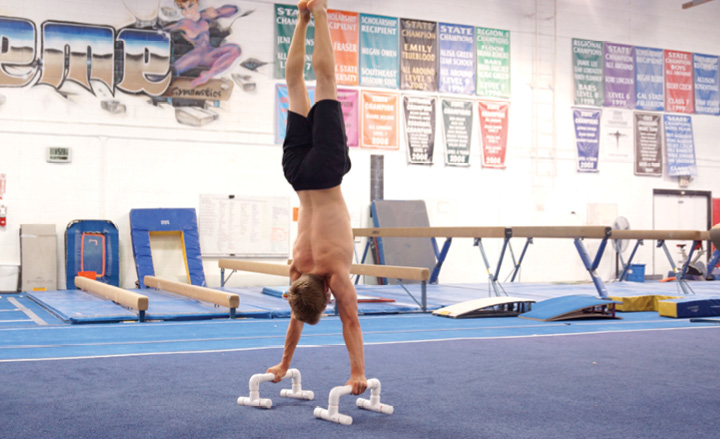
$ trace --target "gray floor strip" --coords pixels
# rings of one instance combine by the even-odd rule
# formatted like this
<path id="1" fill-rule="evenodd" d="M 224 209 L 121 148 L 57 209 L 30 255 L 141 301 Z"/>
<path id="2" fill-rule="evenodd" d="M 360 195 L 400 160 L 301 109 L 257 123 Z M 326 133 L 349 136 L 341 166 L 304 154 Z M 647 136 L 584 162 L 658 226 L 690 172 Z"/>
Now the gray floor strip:
<path id="1" fill-rule="evenodd" d="M 8 298 L 9 301 L 24 313 L 37 324 L 41 326 L 46 326 L 49 324 L 43 320 L 32 311 L 20 303 L 14 298 Z"/>

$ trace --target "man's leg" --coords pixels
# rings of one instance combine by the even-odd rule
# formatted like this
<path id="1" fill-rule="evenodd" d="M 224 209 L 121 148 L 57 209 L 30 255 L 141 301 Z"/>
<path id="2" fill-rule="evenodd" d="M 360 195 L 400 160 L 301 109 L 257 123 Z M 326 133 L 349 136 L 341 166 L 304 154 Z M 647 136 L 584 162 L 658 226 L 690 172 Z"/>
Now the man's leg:
<path id="1" fill-rule="evenodd" d="M 305 117 L 308 115 L 311 107 L 304 78 L 305 60 L 305 48 L 306 32 L 310 19 L 310 14 L 307 8 L 307 0 L 301 0 L 298 4 L 299 13 L 296 26 L 287 57 L 285 70 L 286 74 L 286 82 L 288 86 L 289 102 L 289 110 Z"/>
<path id="2" fill-rule="evenodd" d="M 315 98 L 316 102 L 326 99 L 337 100 L 337 90 L 335 74 L 335 58 L 328 24 L 327 9 L 328 0 L 310 0 L 308 3 L 308 8 L 312 13 L 315 25 L 315 43 L 313 51 L 313 66 L 317 82 L 316 85 Z"/>

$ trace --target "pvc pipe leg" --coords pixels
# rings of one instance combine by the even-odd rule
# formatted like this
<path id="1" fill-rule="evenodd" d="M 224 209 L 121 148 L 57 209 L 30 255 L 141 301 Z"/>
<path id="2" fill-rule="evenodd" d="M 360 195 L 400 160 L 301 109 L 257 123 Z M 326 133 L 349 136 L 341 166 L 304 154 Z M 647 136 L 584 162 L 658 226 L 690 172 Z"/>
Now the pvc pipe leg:
<path id="1" fill-rule="evenodd" d="M 259 391 L 260 383 L 272 381 L 275 379 L 275 375 L 270 373 L 252 375 L 249 381 L 249 397 L 239 397 L 237 401 L 238 405 L 266 408 L 272 408 L 272 400 L 268 398 L 260 398 Z M 311 391 L 303 391 L 301 387 L 301 377 L 300 372 L 296 369 L 289 369 L 283 379 L 292 378 L 293 385 L 291 389 L 285 389 L 281 390 L 281 396 L 302 399 L 313 399 L 315 394 Z"/>

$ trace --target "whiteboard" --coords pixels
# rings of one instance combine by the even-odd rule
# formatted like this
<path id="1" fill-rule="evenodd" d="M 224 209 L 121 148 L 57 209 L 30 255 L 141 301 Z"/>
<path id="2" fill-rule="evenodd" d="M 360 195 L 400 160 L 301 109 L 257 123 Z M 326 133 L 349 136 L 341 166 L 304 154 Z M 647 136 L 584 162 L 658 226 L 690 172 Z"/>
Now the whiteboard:
<path id="1" fill-rule="evenodd" d="M 290 199 L 286 197 L 254 197 L 230 195 L 201 194 L 199 205 L 199 237 L 203 256 L 278 257 L 288 257 L 290 248 Z"/>

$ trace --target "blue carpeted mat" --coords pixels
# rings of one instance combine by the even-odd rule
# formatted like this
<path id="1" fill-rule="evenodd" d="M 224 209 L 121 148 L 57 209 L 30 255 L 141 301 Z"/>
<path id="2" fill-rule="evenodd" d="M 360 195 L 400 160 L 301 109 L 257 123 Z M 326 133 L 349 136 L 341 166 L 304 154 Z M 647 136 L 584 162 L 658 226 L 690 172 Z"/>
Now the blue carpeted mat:
<path id="1" fill-rule="evenodd" d="M 117 305 L 109 300 L 100 298 L 80 290 L 61 290 L 57 291 L 28 292 L 27 296 L 56 315 L 64 321 L 74 323 L 107 322 L 138 321 L 137 314 Z"/>
<path id="2" fill-rule="evenodd" d="M 314 402 L 281 398 L 278 391 L 289 384 L 262 383 L 259 395 L 273 399 L 272 410 L 236 406 L 237 396 L 247 396 L 249 377 L 280 361 L 282 339 L 275 342 L 276 348 L 245 351 L 28 362 L 1 364 L 0 408 L 3 438 L 72 438 L 127 437 L 130 430 L 148 438 L 323 438 L 339 436 L 350 439 L 482 438 L 487 439 L 524 438 L 716 438 L 718 393 L 713 383 L 720 354 L 720 326 L 710 325 L 681 330 L 590 334 L 562 337 L 532 337 L 366 345 L 367 377 L 378 377 L 382 383 L 381 401 L 396 407 L 393 416 L 358 410 L 351 395 L 340 399 L 340 412 L 353 416 L 353 426 L 342 426 L 313 418 L 314 406 L 326 406 L 328 391 L 348 378 L 347 350 L 342 346 L 304 346 L 297 349 L 293 363 L 302 373 L 303 389 L 315 391 Z M 219 321 L 102 326 L 136 333 L 136 342 L 151 342 L 139 335 L 161 327 L 169 333 L 183 327 L 204 328 L 210 334 L 224 327 L 240 336 L 247 328 L 265 327 L 273 321 Z M 444 327 L 458 321 L 424 316 L 363 318 L 363 325 L 373 332 L 399 325 L 406 329 L 424 327 L 434 319 Z M 86 333 L 90 326 L 68 326 L 35 333 Z M 539 324 L 525 321 L 524 325 L 561 327 L 573 325 Z M 663 373 L 672 373 L 672 379 L 648 379 Z M 664 319 L 671 326 L 682 322 Z M 519 319 L 496 319 L 505 322 Z"/>

